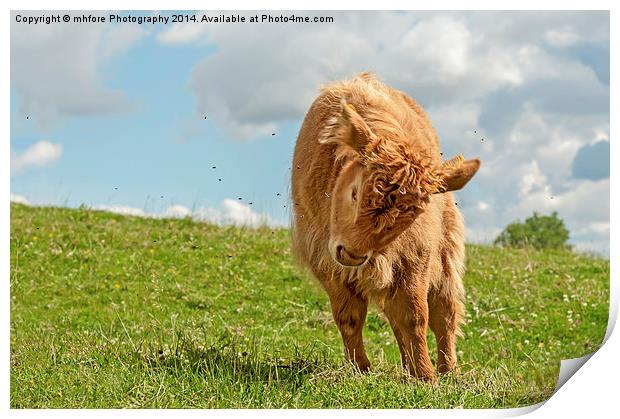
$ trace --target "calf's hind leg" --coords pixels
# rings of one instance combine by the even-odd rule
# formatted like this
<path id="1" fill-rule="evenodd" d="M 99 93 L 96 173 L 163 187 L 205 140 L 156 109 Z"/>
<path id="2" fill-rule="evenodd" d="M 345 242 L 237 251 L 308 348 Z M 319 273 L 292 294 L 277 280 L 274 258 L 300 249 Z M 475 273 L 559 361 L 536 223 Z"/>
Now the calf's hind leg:
<path id="1" fill-rule="evenodd" d="M 363 342 L 362 331 L 367 314 L 368 300 L 343 284 L 332 281 L 321 282 L 329 296 L 333 316 L 341 334 L 344 343 L 346 355 L 349 360 L 355 364 L 360 371 L 364 372 L 370 369 L 370 363 L 367 357 Z"/>
<path id="2" fill-rule="evenodd" d="M 445 373 L 454 370 L 457 364 L 456 351 L 456 336 L 460 333 L 459 329 L 462 307 L 460 300 L 456 298 L 452 299 L 438 293 L 429 295 L 429 307 L 430 315 L 429 324 L 431 329 L 435 335 L 437 343 L 437 368 L 439 373 Z"/>
<path id="3" fill-rule="evenodd" d="M 454 370 L 457 364 L 456 351 L 456 337 L 461 335 L 460 328 L 465 312 L 463 301 L 464 291 L 462 281 L 464 270 L 465 251 L 464 247 L 462 219 L 451 199 L 444 213 L 444 220 L 447 231 L 443 248 L 441 252 L 442 273 L 439 281 L 429 289 L 428 299 L 429 309 L 429 326 L 436 336 L 438 354 L 437 367 L 439 373 L 445 373 Z"/>
<path id="4" fill-rule="evenodd" d="M 428 306 L 426 298 L 421 295 L 411 295 L 403 290 L 399 289 L 391 300 L 384 305 L 384 311 L 392 327 L 399 345 L 403 366 L 411 374 L 425 381 L 433 381 L 436 375 L 428 353 L 426 334 L 428 323 Z"/>

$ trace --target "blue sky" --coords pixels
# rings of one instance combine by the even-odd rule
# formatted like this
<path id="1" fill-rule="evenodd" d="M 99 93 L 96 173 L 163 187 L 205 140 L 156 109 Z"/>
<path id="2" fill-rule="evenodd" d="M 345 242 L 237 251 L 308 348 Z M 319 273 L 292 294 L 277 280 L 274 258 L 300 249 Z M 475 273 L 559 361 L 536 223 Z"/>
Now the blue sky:
<path id="1" fill-rule="evenodd" d="M 77 206 L 81 204 L 127 213 L 177 216 L 188 215 L 219 222 L 288 224 L 288 186 L 291 155 L 302 118 L 321 85 L 367 70 L 375 71 L 385 82 L 405 91 L 425 107 L 440 136 L 445 155 L 481 156 L 484 168 L 457 198 L 466 220 L 469 241 L 490 242 L 507 223 L 540 212 L 558 211 L 571 231 L 571 240 L 579 249 L 609 252 L 609 14 L 602 12 L 315 12 L 310 15 L 332 15 L 334 24 L 259 24 L 253 25 L 199 24 L 153 25 L 121 24 L 83 25 L 27 25 L 11 22 L 11 199 L 37 204 Z"/>

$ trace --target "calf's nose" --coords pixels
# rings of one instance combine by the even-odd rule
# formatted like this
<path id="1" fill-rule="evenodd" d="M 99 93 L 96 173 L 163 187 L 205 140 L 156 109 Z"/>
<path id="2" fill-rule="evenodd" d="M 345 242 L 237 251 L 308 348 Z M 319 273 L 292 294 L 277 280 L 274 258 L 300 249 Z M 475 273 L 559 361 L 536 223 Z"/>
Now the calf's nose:
<path id="1" fill-rule="evenodd" d="M 346 249 L 343 244 L 339 244 L 335 246 L 335 258 L 337 262 L 343 265 L 348 266 L 359 266 L 365 263 L 368 259 L 370 255 L 369 254 L 363 255 L 358 255 L 351 252 Z"/>

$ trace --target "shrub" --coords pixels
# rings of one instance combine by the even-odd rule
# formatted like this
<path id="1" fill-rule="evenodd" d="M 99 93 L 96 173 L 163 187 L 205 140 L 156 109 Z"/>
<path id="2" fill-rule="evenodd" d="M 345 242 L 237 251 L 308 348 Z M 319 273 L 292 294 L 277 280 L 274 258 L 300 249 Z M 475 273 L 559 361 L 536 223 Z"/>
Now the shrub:
<path id="1" fill-rule="evenodd" d="M 535 212 L 532 216 L 528 218 L 522 223 L 518 221 L 508 225 L 500 235 L 494 241 L 495 245 L 515 247 L 526 247 L 531 246 L 538 249 L 549 248 L 568 248 L 569 231 L 565 228 L 563 220 L 559 218 L 557 212 L 554 212 L 549 216 L 540 215 Z"/>

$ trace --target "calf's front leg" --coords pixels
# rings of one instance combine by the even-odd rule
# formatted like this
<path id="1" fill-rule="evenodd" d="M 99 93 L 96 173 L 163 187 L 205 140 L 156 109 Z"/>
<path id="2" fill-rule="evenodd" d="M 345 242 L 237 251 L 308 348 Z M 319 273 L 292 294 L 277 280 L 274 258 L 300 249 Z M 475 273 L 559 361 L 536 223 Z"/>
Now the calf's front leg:
<path id="1" fill-rule="evenodd" d="M 362 331 L 367 314 L 368 300 L 343 284 L 332 280 L 322 283 L 329 296 L 332 310 L 332 314 L 341 334 L 344 343 L 346 355 L 349 360 L 355 364 L 360 371 L 364 372 L 370 369 L 370 363 L 367 357 L 363 342 Z"/>

